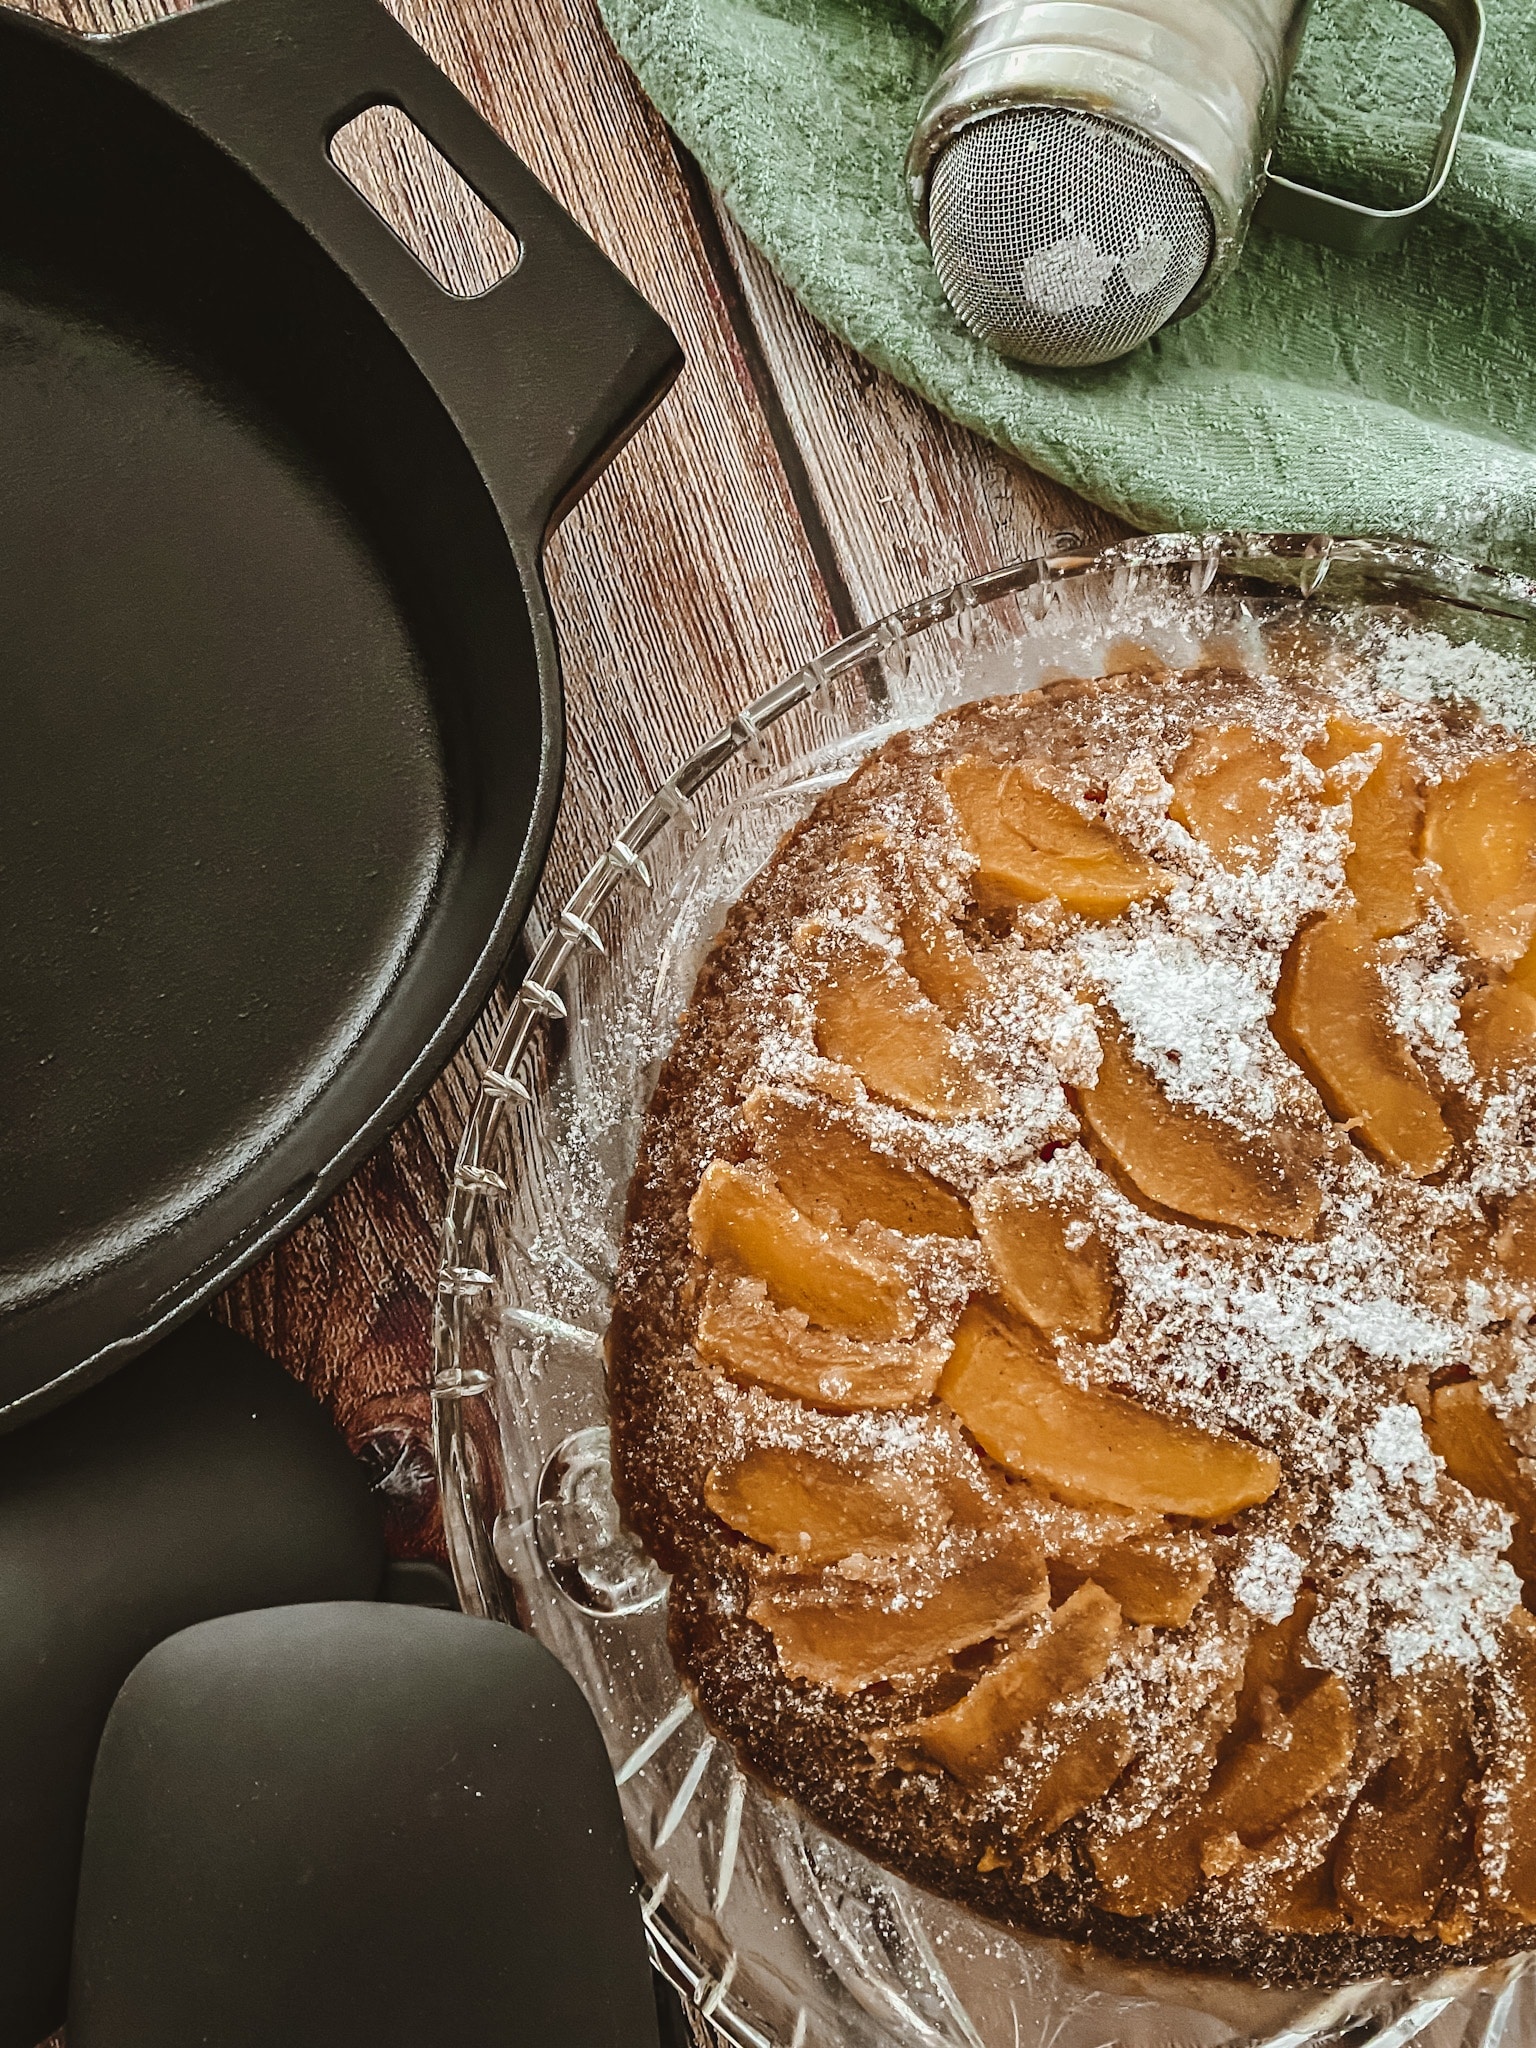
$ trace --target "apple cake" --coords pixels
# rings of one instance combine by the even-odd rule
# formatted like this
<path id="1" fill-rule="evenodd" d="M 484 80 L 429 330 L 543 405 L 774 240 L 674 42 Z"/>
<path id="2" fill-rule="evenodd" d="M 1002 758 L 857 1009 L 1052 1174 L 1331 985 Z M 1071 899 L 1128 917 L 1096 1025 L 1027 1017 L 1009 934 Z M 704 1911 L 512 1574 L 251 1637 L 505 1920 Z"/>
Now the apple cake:
<path id="1" fill-rule="evenodd" d="M 673 1653 L 702 1713 L 750 1771 L 881 1864 L 999 1921 L 1159 1964 L 1280 1985 L 1325 1985 L 1490 1959 L 1536 1944 L 1536 1614 L 1536 1209 L 1536 753 L 1472 706 L 1394 694 L 1367 660 L 1302 663 L 1286 674 L 1143 668 L 966 705 L 887 741 L 791 833 L 727 915 L 654 1088 L 629 1198 L 608 1357 L 616 1484 L 626 1520 L 669 1574 Z"/>

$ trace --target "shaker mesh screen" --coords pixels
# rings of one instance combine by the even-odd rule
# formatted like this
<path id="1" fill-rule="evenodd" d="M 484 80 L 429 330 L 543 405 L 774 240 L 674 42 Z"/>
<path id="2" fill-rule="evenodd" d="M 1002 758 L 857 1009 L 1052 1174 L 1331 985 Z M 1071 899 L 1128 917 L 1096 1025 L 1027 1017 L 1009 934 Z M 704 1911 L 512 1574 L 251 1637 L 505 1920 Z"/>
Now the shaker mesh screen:
<path id="1" fill-rule="evenodd" d="M 1007 109 L 966 126 L 938 157 L 929 189 L 929 233 L 937 275 L 954 310 L 970 331 L 993 348 L 1038 366 L 1073 367 L 1109 361 L 1138 346 L 1167 321 L 1199 282 L 1211 258 L 1212 234 L 1209 210 L 1196 182 L 1178 161 L 1116 125 L 1069 109 L 1039 105 Z"/>

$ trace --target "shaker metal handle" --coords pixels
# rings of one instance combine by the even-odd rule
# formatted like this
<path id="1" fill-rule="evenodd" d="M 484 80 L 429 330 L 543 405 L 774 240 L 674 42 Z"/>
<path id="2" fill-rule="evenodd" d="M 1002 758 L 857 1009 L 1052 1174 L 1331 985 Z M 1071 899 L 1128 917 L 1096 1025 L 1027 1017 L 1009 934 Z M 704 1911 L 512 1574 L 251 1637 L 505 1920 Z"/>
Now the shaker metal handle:
<path id="1" fill-rule="evenodd" d="M 1255 217 L 1281 232 L 1360 256 L 1397 248 L 1407 230 L 1435 204 L 1445 187 L 1459 142 L 1482 52 L 1485 28 L 1482 0 L 1402 0 L 1437 23 L 1452 45 L 1456 67 L 1425 192 L 1415 201 L 1399 208 L 1378 208 L 1291 180 L 1277 173 L 1268 173 Z"/>

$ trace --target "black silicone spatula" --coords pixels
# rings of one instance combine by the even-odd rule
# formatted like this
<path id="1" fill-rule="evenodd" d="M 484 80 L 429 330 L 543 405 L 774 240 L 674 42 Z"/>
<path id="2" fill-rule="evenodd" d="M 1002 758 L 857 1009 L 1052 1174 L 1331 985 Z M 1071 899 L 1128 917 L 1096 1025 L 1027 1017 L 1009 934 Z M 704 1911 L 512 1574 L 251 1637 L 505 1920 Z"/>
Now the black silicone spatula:
<path id="1" fill-rule="evenodd" d="M 31 2048 L 63 2018 L 64 1989 L 87 1794 L 97 1742 L 118 1689 L 143 1653 L 188 1624 L 235 1609 L 291 1601 L 377 1598 L 386 1574 L 382 1527 L 365 1478 L 323 1412 L 271 1360 L 230 1332 L 199 1318 L 106 1384 L 0 1442 L 0 2048 Z"/>
<path id="2" fill-rule="evenodd" d="M 70 1996 L 69 2048 L 584 2048 L 657 2048 L 657 2019 L 632 1868 L 609 1764 L 593 1719 L 572 1680 L 536 1642 L 503 1625 L 430 1610 L 345 1603 L 267 1610 L 203 1624 L 165 1642 L 138 1666 L 114 1706 L 98 1755 L 90 1802 Z"/>

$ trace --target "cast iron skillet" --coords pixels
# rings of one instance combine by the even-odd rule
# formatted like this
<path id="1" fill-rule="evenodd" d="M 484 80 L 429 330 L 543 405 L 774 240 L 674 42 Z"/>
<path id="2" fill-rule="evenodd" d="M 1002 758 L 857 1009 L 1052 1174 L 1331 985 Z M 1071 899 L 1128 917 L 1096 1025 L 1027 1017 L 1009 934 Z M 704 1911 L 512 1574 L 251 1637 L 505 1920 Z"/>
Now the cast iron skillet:
<path id="1" fill-rule="evenodd" d="M 537 558 L 547 527 L 672 381 L 681 360 L 671 333 L 373 0 L 215 0 L 197 11 L 114 40 L 80 42 L 14 16 L 0 19 L 0 1388 L 0 1422 L 14 1422 L 111 1369 L 229 1281 L 353 1170 L 441 1068 L 477 1013 L 524 917 L 553 823 L 563 754 L 558 670 Z M 472 302 L 445 294 L 328 160 L 328 140 L 354 114 L 380 101 L 403 107 L 521 241 L 515 273 Z"/>

